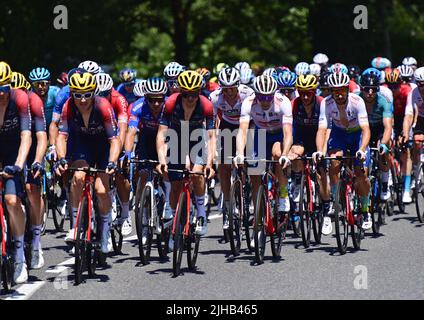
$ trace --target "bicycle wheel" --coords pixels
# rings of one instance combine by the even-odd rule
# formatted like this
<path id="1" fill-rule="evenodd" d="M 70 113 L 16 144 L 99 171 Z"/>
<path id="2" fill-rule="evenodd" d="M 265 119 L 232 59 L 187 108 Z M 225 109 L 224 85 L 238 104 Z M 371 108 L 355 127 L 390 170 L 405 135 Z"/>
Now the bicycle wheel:
<path id="1" fill-rule="evenodd" d="M 49 204 L 47 194 L 47 192 L 43 192 L 42 196 L 43 212 L 43 218 L 42 223 L 40 236 L 41 234 L 41 236 L 45 235 L 47 223 L 47 221 L 49 210 Z"/>
<path id="2" fill-rule="evenodd" d="M 254 238 L 254 227 L 253 229 L 254 221 L 254 208 L 250 185 L 248 183 L 242 187 L 244 188 L 243 192 L 243 204 L 244 206 L 242 220 L 244 232 L 245 236 L 247 247 L 251 253 L 255 250 L 251 245 Z"/>
<path id="3" fill-rule="evenodd" d="M 339 252 L 343 255 L 346 253 L 348 241 L 348 230 L 347 213 L 346 209 L 348 204 L 346 202 L 346 189 L 345 184 L 343 180 L 338 182 L 336 194 L 334 196 L 335 226 L 335 230 L 338 248 Z"/>
<path id="4" fill-rule="evenodd" d="M 418 178 L 415 178 L 416 184 L 415 182 L 414 198 L 415 196 L 416 210 L 417 216 L 421 224 L 422 223 L 424 222 L 424 189 L 422 181 Z"/>
<path id="5" fill-rule="evenodd" d="M 123 241 L 122 228 L 120 225 L 115 225 L 111 227 L 111 236 L 112 244 L 114 251 L 115 254 L 118 255 L 122 254 L 122 245 Z"/>
<path id="6" fill-rule="evenodd" d="M 312 213 L 310 210 L 310 204 L 312 200 L 311 197 L 311 191 L 309 186 L 305 175 L 302 175 L 300 197 L 299 209 L 300 223 L 300 227 L 302 239 L 303 244 L 305 248 L 309 248 L 310 244 L 312 224 L 311 217 Z"/>
<path id="7" fill-rule="evenodd" d="M 363 214 L 361 213 L 356 213 L 354 217 L 355 223 L 351 227 L 351 235 L 353 243 L 354 248 L 358 251 L 361 247 L 361 241 L 364 236 L 364 229 L 363 231 L 362 226 L 364 219 Z"/>
<path id="8" fill-rule="evenodd" d="M 319 186 L 318 183 L 315 183 L 315 191 L 313 205 L 314 203 L 314 209 L 311 216 L 312 220 L 312 226 L 314 237 L 314 239 L 317 244 L 321 244 L 322 232 L 323 218 L 323 214 L 322 210 L 323 208 L 319 190 Z"/>
<path id="9" fill-rule="evenodd" d="M 379 219 L 380 212 L 379 212 L 382 208 L 382 204 L 380 201 L 378 191 L 379 187 L 377 178 L 372 178 L 371 187 L 372 192 L 371 192 L 369 209 L 372 220 L 372 230 L 374 235 L 379 235 L 380 228 Z"/>
<path id="10" fill-rule="evenodd" d="M 168 257 L 169 249 L 168 245 L 171 232 L 171 229 L 169 228 L 165 228 L 165 230 L 162 226 L 162 229 L 161 234 L 157 235 L 157 245 L 160 259 L 165 259 Z"/>
<path id="11" fill-rule="evenodd" d="M 190 230 L 188 238 L 186 239 L 187 249 L 187 253 L 188 269 L 192 271 L 196 269 L 196 265 L 198 254 L 200 243 L 200 236 L 196 234 L 195 233 L 196 224 L 191 224 L 190 226 Z"/>
<path id="12" fill-rule="evenodd" d="M 144 265 L 149 264 L 151 249 L 153 233 L 149 225 L 149 222 L 152 217 L 152 210 L 151 195 L 153 191 L 150 185 L 147 184 L 144 188 L 141 195 L 139 203 L 137 206 L 136 217 L 137 231 L 139 254 L 141 263 Z M 143 237 L 146 239 L 143 245 Z"/>
<path id="13" fill-rule="evenodd" d="M 399 166 L 399 164 L 394 164 L 399 168 L 395 170 L 394 168 L 391 169 L 393 181 L 393 186 L 395 198 L 395 202 L 399 209 L 401 213 L 405 212 L 405 206 L 402 200 L 403 181 Z"/>
<path id="14" fill-rule="evenodd" d="M 76 228 L 75 253 L 74 273 L 75 275 L 75 285 L 79 285 L 82 281 L 82 274 L 86 266 L 87 258 L 87 241 L 86 237 L 88 228 L 89 228 L 88 215 L 87 199 L 84 197 L 80 205 L 78 216 L 78 222 Z"/>
<path id="15" fill-rule="evenodd" d="M 270 237 L 272 255 L 274 259 L 278 259 L 281 258 L 281 252 L 283 241 L 285 237 L 285 230 L 284 225 L 280 223 L 279 218 L 279 214 L 275 206 L 273 209 L 274 213 L 273 216 L 272 223 L 274 223 L 275 231 Z"/>
<path id="16" fill-rule="evenodd" d="M 185 224 L 187 217 L 187 199 L 185 193 L 181 193 L 178 204 L 178 209 L 176 212 L 176 216 L 174 222 L 175 226 L 174 227 L 175 232 L 173 236 L 174 237 L 173 260 L 173 276 L 176 277 L 180 276 L 182 258 L 185 242 L 185 237 L 183 236 L 183 232 Z"/>
<path id="17" fill-rule="evenodd" d="M 231 251 L 234 256 L 238 256 L 240 252 L 242 237 L 242 223 L 243 211 L 242 190 L 243 186 L 240 180 L 236 180 L 233 184 L 230 195 L 230 206 L 228 215 L 229 223 L 229 234 Z"/>
<path id="18" fill-rule="evenodd" d="M 255 255 L 255 262 L 259 264 L 263 263 L 265 252 L 266 236 L 265 223 L 264 225 L 265 219 L 266 209 L 267 203 L 264 186 L 261 185 L 258 191 L 256 201 L 256 205 L 254 219 L 254 239 L 255 249 L 254 247 Z"/>

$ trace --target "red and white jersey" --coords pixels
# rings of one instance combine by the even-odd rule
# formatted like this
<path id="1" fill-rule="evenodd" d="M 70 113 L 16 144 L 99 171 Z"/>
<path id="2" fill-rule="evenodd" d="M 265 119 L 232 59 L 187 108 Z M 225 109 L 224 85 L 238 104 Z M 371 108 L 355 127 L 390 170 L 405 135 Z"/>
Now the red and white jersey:
<path id="1" fill-rule="evenodd" d="M 241 111 L 243 101 L 250 95 L 254 94 L 253 90 L 245 85 L 241 84 L 238 88 L 238 98 L 235 104 L 232 106 L 227 102 L 221 89 L 217 89 L 210 94 L 210 99 L 212 102 L 214 109 L 214 115 L 222 119 L 231 124 L 239 125 L 239 122 Z"/>
<path id="2" fill-rule="evenodd" d="M 293 124 L 292 105 L 290 100 L 285 96 L 278 92 L 275 95 L 270 107 L 266 110 L 262 108 L 254 93 L 245 99 L 242 105 L 240 120 L 247 121 L 253 120 L 257 128 L 266 130 L 272 132 L 282 130 L 282 126 L 287 124 L 291 125 Z"/>

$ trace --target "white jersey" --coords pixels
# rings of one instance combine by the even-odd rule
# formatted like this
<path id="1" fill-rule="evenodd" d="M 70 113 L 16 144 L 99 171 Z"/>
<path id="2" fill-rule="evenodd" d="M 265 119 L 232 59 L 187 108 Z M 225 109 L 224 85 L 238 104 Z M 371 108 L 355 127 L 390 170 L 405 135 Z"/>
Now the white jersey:
<path id="1" fill-rule="evenodd" d="M 227 101 L 225 100 L 224 95 L 221 88 L 214 91 L 210 94 L 210 99 L 212 102 L 214 109 L 214 113 L 215 117 L 218 115 L 222 115 L 222 119 L 231 124 L 237 125 L 238 127 L 241 112 L 242 104 L 246 98 L 254 93 L 252 89 L 245 85 L 241 84 L 238 88 L 239 93 L 238 94 L 238 98 L 234 106 L 229 105 Z"/>
<path id="2" fill-rule="evenodd" d="M 420 93 L 418 87 L 417 87 L 410 92 L 407 99 L 406 109 L 405 110 L 405 115 L 414 115 L 414 109 L 417 108 L 418 110 L 418 116 L 420 117 L 424 117 L 424 102 L 423 98 Z"/>
<path id="3" fill-rule="evenodd" d="M 368 120 L 368 116 L 364 100 L 359 96 L 350 92 L 348 98 L 348 103 L 346 107 L 346 112 L 348 123 L 347 127 L 345 122 L 344 125 L 340 118 L 340 112 L 336 103 L 332 96 L 328 96 L 321 102 L 320 111 L 319 128 L 330 128 L 334 126 L 342 130 L 349 132 L 354 132 L 360 130 L 362 125 L 369 125 Z"/>
<path id="4" fill-rule="evenodd" d="M 393 103 L 394 100 L 392 91 L 387 87 L 383 86 L 380 86 L 380 93 L 388 100 L 389 100 L 390 103 Z"/>
<path id="5" fill-rule="evenodd" d="M 287 124 L 292 125 L 293 121 L 292 109 L 292 105 L 289 99 L 285 96 L 278 92 L 274 95 L 274 99 L 271 103 L 271 107 L 266 110 L 262 108 L 254 93 L 245 99 L 242 105 L 240 120 L 248 121 L 253 120 L 257 128 L 266 130 L 270 132 L 282 131 L 282 126 Z"/>

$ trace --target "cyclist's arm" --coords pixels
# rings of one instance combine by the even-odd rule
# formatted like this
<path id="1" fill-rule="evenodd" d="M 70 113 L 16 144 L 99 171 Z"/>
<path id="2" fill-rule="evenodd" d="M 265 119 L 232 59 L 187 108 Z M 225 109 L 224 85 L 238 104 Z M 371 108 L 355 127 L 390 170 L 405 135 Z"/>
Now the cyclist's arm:
<path id="1" fill-rule="evenodd" d="M 329 119 L 327 119 L 326 108 L 326 103 L 325 98 L 321 103 L 320 107 L 320 111 L 319 126 L 316 136 L 316 143 L 317 151 L 321 152 L 325 155 L 326 147 L 326 142 L 328 141 L 329 131 L 328 125 L 329 121 Z"/>
<path id="2" fill-rule="evenodd" d="M 246 146 L 247 140 L 247 132 L 249 128 L 249 120 L 240 119 L 240 123 L 239 128 L 236 139 L 237 152 L 235 153 L 238 155 L 244 155 L 244 150 Z"/>
<path id="3" fill-rule="evenodd" d="M 67 149 L 67 143 L 68 135 L 66 134 L 60 134 L 57 136 L 56 143 L 56 150 L 58 159 L 61 159 L 66 157 Z"/>
<path id="4" fill-rule="evenodd" d="M 119 141 L 122 149 L 124 148 L 127 132 L 127 130 L 128 126 L 126 122 L 120 122 L 118 123 L 119 129 Z"/>
<path id="5" fill-rule="evenodd" d="M 290 151 L 291 148 L 293 143 L 292 124 L 285 124 L 283 125 L 284 141 L 282 156 L 287 156 Z"/>
<path id="6" fill-rule="evenodd" d="M 293 143 L 293 130 L 292 128 L 293 122 L 292 105 L 290 101 L 285 96 L 281 95 L 281 100 L 283 104 L 283 107 L 284 113 L 282 117 L 284 140 L 282 154 L 283 156 L 287 156 L 289 153 Z"/>
<path id="7" fill-rule="evenodd" d="M 59 133 L 58 123 L 56 119 L 56 122 L 53 115 L 53 119 L 49 126 L 49 144 L 52 145 L 56 145 L 56 140 Z"/>
<path id="8" fill-rule="evenodd" d="M 382 137 L 381 143 L 386 144 L 386 145 L 390 142 L 392 134 L 392 122 L 393 118 L 389 117 L 387 118 L 383 118 L 384 131 L 383 138 Z"/>
<path id="9" fill-rule="evenodd" d="M 46 126 L 46 122 L 44 114 L 44 108 L 42 100 L 35 94 L 31 94 L 30 103 L 31 113 L 34 119 L 34 122 L 37 142 L 36 153 L 35 157 L 34 162 L 42 163 L 47 147 L 47 139 Z"/>
<path id="10" fill-rule="evenodd" d="M 31 116 L 29 104 L 29 99 L 27 94 L 22 91 L 17 90 L 16 98 L 15 102 L 19 113 L 20 123 L 20 128 L 21 132 L 20 134 L 21 140 L 17 158 L 15 164 L 23 169 L 28 156 L 32 141 L 31 132 Z"/>
<path id="11" fill-rule="evenodd" d="M 137 135 L 137 128 L 131 127 L 129 127 L 127 134 L 125 138 L 125 143 L 124 150 L 127 152 L 132 152 L 134 144 L 136 133 Z"/>
<path id="12" fill-rule="evenodd" d="M 117 163 L 121 150 L 122 146 L 120 141 L 118 137 L 116 136 L 110 139 L 109 138 L 110 147 L 109 158 L 109 162 Z"/>
<path id="13" fill-rule="evenodd" d="M 407 101 L 407 102 L 405 110 L 405 114 L 403 124 L 403 136 L 408 139 L 409 139 L 409 135 L 410 129 L 414 121 L 414 114 L 416 114 L 416 109 L 412 102 L 412 95 L 413 91 L 412 91 L 408 94 Z M 415 113 L 414 112 L 415 109 Z"/>
<path id="14" fill-rule="evenodd" d="M 360 150 L 364 152 L 365 152 L 368 147 L 370 141 L 371 135 L 371 133 L 368 120 L 368 115 L 366 109 L 365 103 L 360 97 L 360 101 L 359 101 L 357 106 L 358 114 L 358 121 L 359 125 L 362 130 L 362 136 Z"/>
<path id="15" fill-rule="evenodd" d="M 18 153 L 18 156 L 16 160 L 15 165 L 21 167 L 19 168 L 23 168 L 28 156 L 32 141 L 31 132 L 32 131 L 26 130 L 25 131 L 21 131 L 20 138 L 21 136 L 21 141 Z"/>
<path id="16" fill-rule="evenodd" d="M 212 166 L 214 161 L 216 149 L 216 134 L 215 129 L 210 129 L 212 130 L 208 130 L 208 157 L 207 164 L 208 166 Z"/>
<path id="17" fill-rule="evenodd" d="M 165 140 L 166 142 L 166 136 L 168 128 L 168 126 L 160 124 L 159 127 L 156 140 L 156 145 L 158 157 L 159 162 L 162 164 L 166 164 L 166 156 L 167 148 Z"/>

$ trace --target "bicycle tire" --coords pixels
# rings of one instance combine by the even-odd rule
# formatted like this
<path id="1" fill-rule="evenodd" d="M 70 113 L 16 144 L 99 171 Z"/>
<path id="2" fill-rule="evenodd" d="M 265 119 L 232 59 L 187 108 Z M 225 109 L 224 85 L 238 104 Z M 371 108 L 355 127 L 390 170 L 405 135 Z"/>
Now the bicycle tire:
<path id="1" fill-rule="evenodd" d="M 312 223 L 311 219 L 312 213 L 309 209 L 309 204 L 311 200 L 309 185 L 307 184 L 306 175 L 302 175 L 301 182 L 300 200 L 301 202 L 299 205 L 300 227 L 303 246 L 306 248 L 310 248 L 311 235 Z"/>
<path id="2" fill-rule="evenodd" d="M 415 187 L 414 191 L 416 207 L 416 212 L 419 222 L 422 223 L 424 222 L 424 190 L 423 183 L 419 178 L 415 178 Z M 420 171 L 423 170 L 421 166 Z"/>
<path id="3" fill-rule="evenodd" d="M 402 200 L 403 181 L 402 176 L 400 170 L 397 175 L 393 167 L 392 172 L 393 184 L 395 196 L 395 202 L 398 206 L 399 212 L 404 213 L 405 211 L 405 205 Z"/>
<path id="4" fill-rule="evenodd" d="M 174 221 L 175 225 L 175 234 L 173 235 L 174 239 L 173 258 L 173 276 L 178 277 L 181 272 L 181 267 L 183 252 L 184 251 L 185 239 L 183 235 L 183 232 L 186 219 L 187 211 L 187 199 L 185 193 L 181 193 L 178 204 L 178 209 L 176 212 L 176 216 Z"/>
<path id="5" fill-rule="evenodd" d="M 87 263 L 87 241 L 86 237 L 88 228 L 90 223 L 88 221 L 88 207 L 87 198 L 83 198 L 79 208 L 77 230 L 76 229 L 75 250 L 75 261 L 74 265 L 75 285 L 81 284 L 82 280 L 82 274 Z"/>
<path id="6" fill-rule="evenodd" d="M 253 228 L 254 220 L 254 212 L 251 212 L 250 207 L 253 202 L 251 198 L 251 189 L 249 184 L 244 185 L 243 196 L 243 202 L 244 206 L 243 213 L 243 226 L 245 238 L 248 250 L 253 253 L 254 249 L 251 245 L 251 242 L 254 238 L 254 232 Z M 253 204 L 252 207 L 254 207 Z"/>
<path id="7" fill-rule="evenodd" d="M 196 270 L 196 266 L 198 255 L 200 243 L 200 235 L 195 234 L 195 227 L 196 227 L 193 223 L 190 227 L 190 232 L 189 236 L 186 240 L 187 246 L 187 255 L 188 267 L 190 271 Z"/>
<path id="8" fill-rule="evenodd" d="M 376 188 L 380 189 L 380 186 L 376 186 L 380 182 L 375 178 L 374 177 L 371 183 L 371 189 L 372 191 L 370 197 L 370 203 L 369 208 L 372 221 L 372 230 L 374 235 L 376 236 L 380 234 L 380 225 L 378 219 L 379 221 L 379 210 L 381 210 L 381 202 L 379 198 L 379 195 L 377 191 L 375 192 Z"/>
<path id="9" fill-rule="evenodd" d="M 314 238 L 316 244 L 321 244 L 322 234 L 323 217 L 323 213 L 322 209 L 323 209 L 318 183 L 313 182 L 315 183 L 315 192 L 314 207 L 314 211 L 311 216 L 312 220 L 312 226 Z"/>
<path id="10" fill-rule="evenodd" d="M 41 228 L 40 236 L 41 236 L 45 235 L 46 231 L 48 215 L 49 211 L 49 204 L 47 194 L 45 191 L 42 196 L 42 203 L 44 206 L 43 214 L 43 218 Z"/>
<path id="11" fill-rule="evenodd" d="M 275 233 L 271 235 L 270 236 L 271 250 L 274 260 L 279 260 L 281 257 L 281 253 L 283 241 L 284 236 L 285 238 L 285 233 L 283 233 L 285 230 L 283 226 L 280 226 L 279 215 L 279 214 L 275 207 L 274 208 L 274 212 L 272 220 L 272 222 L 274 225 L 275 229 Z"/>
<path id="12" fill-rule="evenodd" d="M 234 257 L 238 256 L 240 253 L 242 238 L 242 221 L 243 213 L 242 188 L 243 187 L 240 180 L 236 180 L 231 188 L 230 199 L 230 206 L 228 215 L 229 223 L 229 233 L 231 252 Z"/>
<path id="13" fill-rule="evenodd" d="M 265 220 L 266 200 L 265 189 L 263 185 L 261 185 L 258 191 L 256 201 L 255 215 L 254 228 L 254 237 L 255 249 L 254 247 L 255 255 L 255 262 L 258 264 L 262 264 L 264 259 L 265 252 L 266 246 L 265 247 L 266 241 L 266 233 L 264 221 Z"/>
<path id="14" fill-rule="evenodd" d="M 50 194 L 51 199 L 50 203 L 55 229 L 58 232 L 62 232 L 64 231 L 63 227 L 66 219 L 66 214 L 62 216 L 61 212 L 58 207 L 58 199 L 54 193 Z M 69 217 L 71 225 L 72 223 L 72 219 L 73 219 L 70 214 Z"/>
<path id="15" fill-rule="evenodd" d="M 152 211 L 151 194 L 153 191 L 149 185 L 145 185 L 141 194 L 140 200 L 137 206 L 136 216 L 137 232 L 138 244 L 139 254 L 140 260 L 143 265 L 147 265 L 150 260 L 151 247 L 153 234 L 148 222 L 151 219 Z M 143 232 L 147 232 L 146 242 L 144 245 L 142 241 L 143 236 Z M 146 224 L 143 223 L 143 215 L 147 212 Z"/>
<path id="16" fill-rule="evenodd" d="M 121 226 L 116 225 L 111 227 L 111 236 L 112 244 L 114 252 L 115 255 L 119 255 L 122 254 L 122 247 L 123 239 L 122 230 Z"/>
<path id="17" fill-rule="evenodd" d="M 353 243 L 353 246 L 355 250 L 360 250 L 361 246 L 362 239 L 364 236 L 364 231 L 362 228 L 362 224 L 364 220 L 363 214 L 362 213 L 358 213 L 355 217 L 355 222 L 353 226 L 351 226 L 351 235 Z"/>
<path id="18" fill-rule="evenodd" d="M 338 249 L 341 255 L 343 255 L 346 253 L 348 241 L 348 225 L 346 213 L 346 206 L 347 208 L 345 193 L 346 192 L 345 188 L 345 184 L 343 180 L 340 180 L 337 186 L 336 193 L 334 197 L 335 227 L 335 231 Z"/>
<path id="19" fill-rule="evenodd" d="M 168 257 L 169 249 L 168 245 L 169 241 L 170 234 L 171 232 L 170 228 L 165 228 L 167 229 L 162 229 L 161 234 L 157 235 L 157 245 L 160 259 L 165 259 Z"/>

